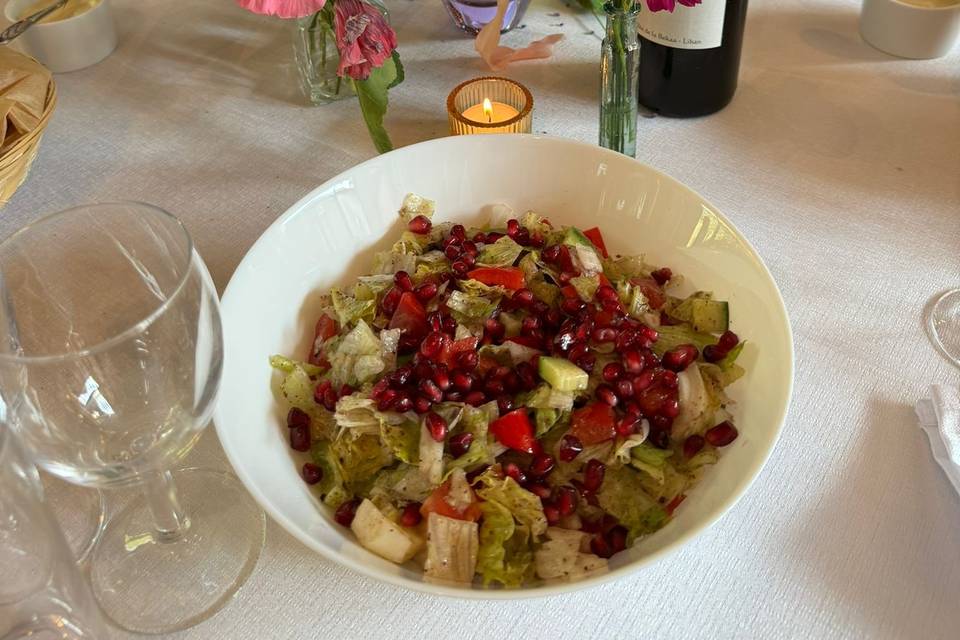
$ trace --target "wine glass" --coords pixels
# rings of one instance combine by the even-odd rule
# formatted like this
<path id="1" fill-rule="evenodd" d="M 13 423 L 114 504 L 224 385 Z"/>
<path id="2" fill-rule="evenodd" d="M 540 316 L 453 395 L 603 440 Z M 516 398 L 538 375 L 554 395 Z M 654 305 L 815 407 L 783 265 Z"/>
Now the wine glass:
<path id="1" fill-rule="evenodd" d="M 73 553 L 77 563 L 82 566 L 86 564 L 101 535 L 106 522 L 106 506 L 104 496 L 101 491 L 65 482 L 47 473 L 41 473 L 41 479 L 45 501 L 61 529 L 70 549 Z"/>
<path id="2" fill-rule="evenodd" d="M 223 366 L 222 333 L 215 287 L 183 224 L 157 207 L 136 203 L 110 203 L 80 207 L 47 216 L 0 243 L 0 325 L 9 334 L 0 343 L 0 393 L 18 420 L 14 423 L 39 467 L 71 483 L 98 488 L 137 485 L 143 493 L 111 518 L 89 560 L 93 591 L 106 613 L 122 628 L 141 633 L 163 633 L 191 627 L 219 610 L 250 575 L 262 548 L 265 529 L 264 515 L 233 475 L 199 469 L 170 471 L 188 454 L 209 421 Z"/>
<path id="3" fill-rule="evenodd" d="M 960 369 L 960 289 L 953 289 L 942 294 L 934 302 L 927 317 L 927 328 L 929 336 L 935 347 L 955 365 Z"/>

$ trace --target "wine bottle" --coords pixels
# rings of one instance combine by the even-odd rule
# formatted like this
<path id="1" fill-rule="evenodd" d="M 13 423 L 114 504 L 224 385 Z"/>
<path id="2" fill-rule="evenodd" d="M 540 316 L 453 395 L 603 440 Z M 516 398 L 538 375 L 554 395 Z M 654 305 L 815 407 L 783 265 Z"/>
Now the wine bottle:
<path id="1" fill-rule="evenodd" d="M 638 20 L 638 29 L 640 38 L 639 103 L 664 116 L 685 117 L 701 116 L 718 111 L 730 102 L 736 90 L 742 40 L 748 0 L 643 0 Z"/>

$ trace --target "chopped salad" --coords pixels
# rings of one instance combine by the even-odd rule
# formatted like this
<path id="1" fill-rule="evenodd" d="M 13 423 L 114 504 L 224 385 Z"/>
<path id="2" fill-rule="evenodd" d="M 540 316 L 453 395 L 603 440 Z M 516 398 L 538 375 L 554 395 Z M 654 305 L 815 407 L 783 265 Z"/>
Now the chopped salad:
<path id="1" fill-rule="evenodd" d="M 416 562 L 430 581 L 517 587 L 541 581 L 572 581 L 607 570 L 607 559 L 664 526 L 720 450 L 738 437 L 725 389 L 745 373 L 736 361 L 745 344 L 729 329 L 728 303 L 702 291 L 681 297 L 674 295 L 681 278 L 667 267 L 647 265 L 642 256 L 609 256 L 599 228 L 556 227 L 537 213 L 491 221 L 485 229 L 432 221 L 434 202 L 408 194 L 399 213 L 406 227 L 391 250 L 376 255 L 370 272 L 346 288 L 334 288 L 324 297 L 312 346 L 304 361 L 272 356 L 287 413 L 290 447 L 311 456 L 300 471 L 339 524 L 352 530 L 361 546 L 395 563 Z"/>

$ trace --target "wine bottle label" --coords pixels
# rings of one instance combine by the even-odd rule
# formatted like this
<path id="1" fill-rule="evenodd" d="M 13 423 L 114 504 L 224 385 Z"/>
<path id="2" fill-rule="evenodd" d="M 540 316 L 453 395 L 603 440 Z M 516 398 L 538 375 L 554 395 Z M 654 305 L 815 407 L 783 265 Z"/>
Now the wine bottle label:
<path id="1" fill-rule="evenodd" d="M 638 31 L 642 37 L 665 46 L 684 49 L 707 49 L 719 47 L 722 42 L 722 37 L 726 0 L 643 0 L 638 20 Z"/>

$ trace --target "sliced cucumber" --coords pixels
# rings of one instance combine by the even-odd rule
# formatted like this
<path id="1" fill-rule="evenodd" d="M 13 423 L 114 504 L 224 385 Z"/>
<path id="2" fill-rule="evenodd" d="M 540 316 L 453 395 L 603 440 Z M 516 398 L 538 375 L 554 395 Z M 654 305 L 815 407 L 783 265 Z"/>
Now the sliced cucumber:
<path id="1" fill-rule="evenodd" d="M 588 247 L 592 249 L 594 248 L 593 243 L 578 229 L 574 227 L 568 227 L 563 240 L 563 244 L 572 245 L 579 245 Z"/>
<path id="2" fill-rule="evenodd" d="M 564 359 L 545 356 L 540 356 L 538 366 L 538 371 L 541 378 L 549 384 L 554 390 L 572 392 L 586 389 L 588 384 L 588 374 L 584 371 L 569 361 Z"/>
<path id="3" fill-rule="evenodd" d="M 691 304 L 691 316 L 690 321 L 694 329 L 701 332 L 719 333 L 727 330 L 729 326 L 729 307 L 726 301 L 699 299 L 692 299 Z"/>

